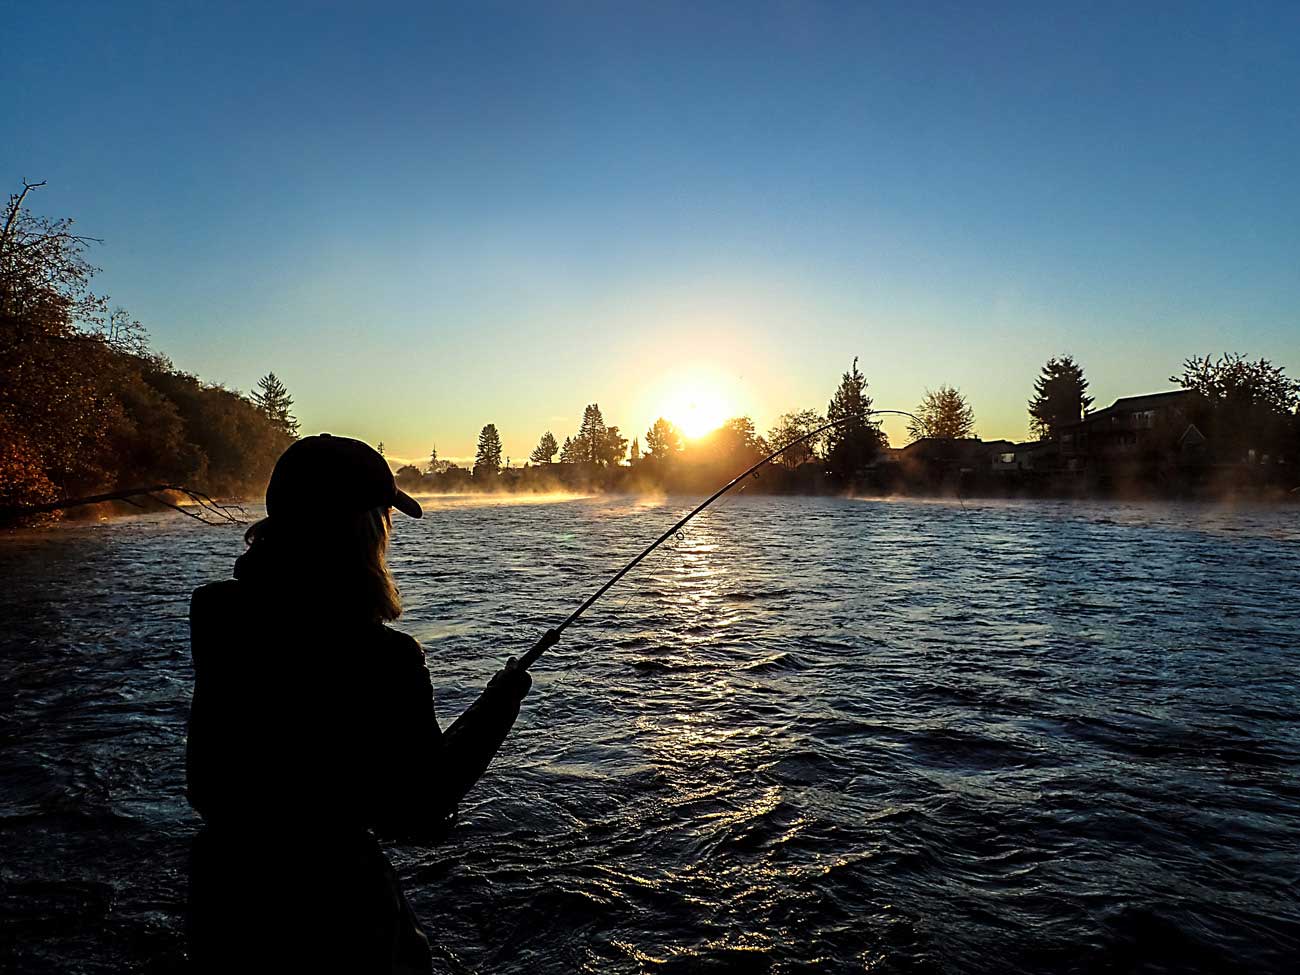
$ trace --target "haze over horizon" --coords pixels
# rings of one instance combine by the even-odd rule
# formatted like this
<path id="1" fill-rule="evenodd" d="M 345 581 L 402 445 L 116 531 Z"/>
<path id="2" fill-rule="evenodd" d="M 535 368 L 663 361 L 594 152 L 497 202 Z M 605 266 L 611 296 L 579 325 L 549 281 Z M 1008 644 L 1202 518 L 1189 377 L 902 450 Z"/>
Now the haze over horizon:
<path id="1" fill-rule="evenodd" d="M 78 231 L 106 241 L 92 251 L 97 287 L 149 327 L 155 347 L 198 376 L 246 390 L 274 370 L 293 394 L 302 427 L 384 441 L 391 458 L 469 457 L 482 424 L 496 423 L 507 455 L 521 462 L 548 428 L 562 441 L 592 401 L 630 438 L 706 396 L 711 410 L 752 417 L 762 432 L 785 410 L 823 409 L 855 355 L 878 407 L 913 409 L 927 389 L 951 383 L 967 395 L 984 439 L 1027 437 L 1026 402 L 1043 361 L 1067 351 L 1085 366 L 1097 402 L 1164 389 L 1186 355 L 1240 351 L 1300 371 L 1300 196 L 1293 181 L 1300 156 L 1300 6 L 1207 4 L 1149 13 L 1114 4 L 1063 12 L 1021 3 L 981 11 L 945 4 L 514 4 L 391 5 L 344 11 L 310 5 L 194 7 L 130 3 L 90 7 L 52 2 L 10 19 L 4 82 L 5 182 L 49 181 L 30 201 L 35 212 L 76 218 Z M 899 444 L 904 424 L 885 424 Z"/>

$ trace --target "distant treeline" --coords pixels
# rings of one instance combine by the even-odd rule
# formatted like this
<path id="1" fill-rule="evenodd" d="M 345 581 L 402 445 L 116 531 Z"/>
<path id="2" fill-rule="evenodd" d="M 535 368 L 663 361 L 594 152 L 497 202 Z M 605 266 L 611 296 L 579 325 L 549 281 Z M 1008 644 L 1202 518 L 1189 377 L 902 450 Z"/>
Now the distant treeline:
<path id="1" fill-rule="evenodd" d="M 175 369 L 169 360 L 149 349 L 144 328 L 126 312 L 89 290 L 95 270 L 85 258 L 93 239 L 73 233 L 72 220 L 50 220 L 32 215 L 26 206 L 29 195 L 42 184 L 26 184 L 8 200 L 0 233 L 0 512 L 145 485 L 182 484 L 218 496 L 261 492 L 275 460 L 297 433 L 287 394 L 273 375 L 263 380 L 260 392 L 248 397 Z"/>
<path id="2" fill-rule="evenodd" d="M 825 414 L 809 409 L 783 414 L 766 434 L 760 434 L 749 417 L 732 418 L 705 436 L 689 440 L 665 417 L 629 442 L 617 426 L 606 426 L 599 404 L 587 405 L 576 432 L 559 442 L 546 430 L 525 464 L 502 463 L 501 437 L 494 423 L 482 427 L 472 470 L 439 459 L 434 449 L 427 464 L 400 467 L 397 478 L 406 490 L 434 493 L 500 490 L 534 492 L 586 490 L 701 493 L 711 491 L 776 449 L 790 445 L 749 487 L 765 493 L 816 493 L 861 490 L 885 493 L 981 492 L 995 494 L 1101 494 L 1121 480 L 1130 494 L 1221 493 L 1253 486 L 1275 491 L 1300 484 L 1300 384 L 1267 360 L 1226 354 L 1189 358 L 1170 380 L 1184 390 L 1174 408 L 1096 411 L 1082 367 L 1068 354 L 1047 360 L 1035 382 L 1026 407 L 1034 442 L 982 441 L 975 435 L 975 414 L 963 393 L 947 384 L 927 392 L 910 417 L 908 448 L 892 450 L 881 428 L 856 359 L 832 395 Z M 829 422 L 842 425 L 807 438 Z"/>
<path id="3" fill-rule="evenodd" d="M 786 413 L 764 434 L 749 417 L 734 417 L 703 437 L 688 439 L 665 417 L 630 439 L 592 403 L 562 442 L 546 430 L 524 464 L 504 460 L 499 430 L 490 422 L 481 429 L 472 470 L 430 455 L 426 464 L 402 466 L 396 474 L 404 489 L 424 492 L 593 490 L 700 493 L 714 489 L 772 451 L 790 445 L 752 486 L 765 492 L 919 491 L 964 481 L 988 488 L 1078 493 L 1121 479 L 1135 486 L 1264 483 L 1286 491 L 1300 484 L 1300 384 L 1267 360 L 1229 354 L 1189 358 L 1169 381 L 1190 392 L 1178 408 L 1093 411 L 1083 367 L 1066 354 L 1044 364 L 1026 406 L 1035 440 L 1027 445 L 977 440 L 973 409 L 962 392 L 946 384 L 926 393 L 908 426 L 909 448 L 891 451 L 856 359 L 842 376 L 823 413 L 813 408 Z M 92 239 L 72 233 L 72 221 L 36 218 L 25 207 L 27 198 L 40 184 L 27 184 L 9 200 L 0 234 L 0 521 L 24 508 L 152 484 L 181 484 L 217 496 L 260 496 L 275 460 L 299 432 L 288 390 L 270 373 L 250 396 L 199 380 L 149 349 L 144 330 L 127 312 L 89 290 L 95 269 L 84 258 Z M 803 440 L 828 422 L 836 427 Z"/>
<path id="4" fill-rule="evenodd" d="M 544 433 L 525 465 L 503 465 L 499 432 L 494 424 L 487 424 L 480 433 L 474 466 L 470 470 L 438 459 L 434 450 L 426 466 L 405 465 L 397 471 L 399 483 L 407 490 L 435 493 L 502 490 L 536 492 L 584 490 L 697 493 L 714 489 L 777 448 L 794 444 L 759 474 L 763 490 L 814 492 L 835 489 L 861 481 L 888 442 L 873 411 L 866 380 L 854 361 L 831 396 L 825 416 L 813 409 L 784 414 L 766 435 L 759 433 L 750 417 L 732 418 L 704 436 L 688 439 L 669 420 L 659 417 L 643 436 L 627 439 L 617 426 L 606 425 L 598 403 L 586 406 L 577 431 L 559 444 L 551 430 Z M 830 422 L 836 427 L 807 436 Z"/>

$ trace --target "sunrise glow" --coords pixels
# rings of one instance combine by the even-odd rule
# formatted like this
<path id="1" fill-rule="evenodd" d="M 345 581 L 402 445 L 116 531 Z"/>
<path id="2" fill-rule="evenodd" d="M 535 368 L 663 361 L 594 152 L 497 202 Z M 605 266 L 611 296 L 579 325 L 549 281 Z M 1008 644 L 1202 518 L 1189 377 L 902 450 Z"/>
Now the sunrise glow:
<path id="1" fill-rule="evenodd" d="M 670 421 L 688 438 L 698 438 L 716 429 L 732 415 L 729 411 L 729 405 L 717 390 L 698 385 L 689 385 L 678 389 L 664 406 L 663 416 Z"/>

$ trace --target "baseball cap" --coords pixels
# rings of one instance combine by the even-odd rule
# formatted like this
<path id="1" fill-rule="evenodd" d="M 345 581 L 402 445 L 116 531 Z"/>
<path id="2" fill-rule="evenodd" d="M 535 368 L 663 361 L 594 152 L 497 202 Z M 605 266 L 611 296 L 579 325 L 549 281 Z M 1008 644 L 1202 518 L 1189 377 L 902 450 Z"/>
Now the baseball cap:
<path id="1" fill-rule="evenodd" d="M 414 518 L 422 517 L 422 509 L 416 501 L 397 487 L 393 473 L 380 453 L 360 440 L 324 433 L 300 439 L 289 446 L 276 462 L 266 492 L 267 516 L 280 519 L 302 519 L 360 512 L 377 507 L 392 507 Z"/>

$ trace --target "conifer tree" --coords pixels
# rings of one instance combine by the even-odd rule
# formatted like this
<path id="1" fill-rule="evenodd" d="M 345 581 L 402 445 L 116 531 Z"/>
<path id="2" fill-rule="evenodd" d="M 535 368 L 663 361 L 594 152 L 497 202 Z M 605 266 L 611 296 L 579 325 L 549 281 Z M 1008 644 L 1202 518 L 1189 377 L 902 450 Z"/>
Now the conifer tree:
<path id="1" fill-rule="evenodd" d="M 858 371 L 856 356 L 850 371 L 843 374 L 841 382 L 828 406 L 827 418 L 829 422 L 840 424 L 827 432 L 827 463 L 831 472 L 846 480 L 859 478 L 884 444 L 884 438 L 877 423 L 871 419 L 872 398 L 866 394 L 867 384 L 864 375 Z"/>
<path id="2" fill-rule="evenodd" d="M 602 439 L 600 453 L 600 461 L 601 465 L 618 466 L 625 457 L 627 448 L 627 439 L 621 436 L 618 426 L 610 426 L 605 428 L 604 435 Z"/>
<path id="3" fill-rule="evenodd" d="M 1069 355 L 1048 359 L 1035 383 L 1035 394 L 1028 404 L 1031 431 L 1041 440 L 1053 439 L 1063 425 L 1079 421 L 1094 401 L 1093 397 L 1087 395 L 1088 384 L 1081 366 Z"/>
<path id="4" fill-rule="evenodd" d="M 502 447 L 498 431 L 494 424 L 489 423 L 482 428 L 478 441 L 474 467 L 474 474 L 475 478 L 493 477 L 500 473 L 502 461 Z"/>
<path id="5" fill-rule="evenodd" d="M 579 433 L 575 439 L 575 446 L 580 462 L 598 465 L 603 464 L 606 451 L 606 429 L 599 406 L 593 403 L 585 408 Z"/>
<path id="6" fill-rule="evenodd" d="M 284 385 L 272 371 L 258 381 L 257 388 L 251 395 L 252 400 L 275 427 L 287 436 L 294 438 L 298 436 L 299 423 L 291 412 L 293 401 Z"/>
<path id="7" fill-rule="evenodd" d="M 552 462 L 559 448 L 552 432 L 548 430 L 542 436 L 539 442 L 530 455 L 530 461 L 539 464 L 548 464 Z"/>

